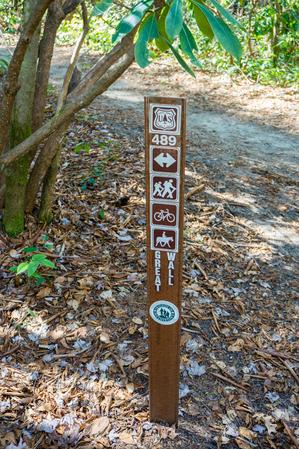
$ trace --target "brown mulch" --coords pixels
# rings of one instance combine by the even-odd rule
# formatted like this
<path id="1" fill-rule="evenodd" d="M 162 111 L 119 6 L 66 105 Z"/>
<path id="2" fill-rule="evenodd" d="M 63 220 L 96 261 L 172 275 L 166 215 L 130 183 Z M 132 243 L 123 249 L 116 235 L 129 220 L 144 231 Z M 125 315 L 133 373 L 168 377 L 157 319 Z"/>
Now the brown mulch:
<path id="1" fill-rule="evenodd" d="M 181 351 L 180 419 L 178 429 L 148 422 L 148 363 L 147 346 L 144 166 L 142 136 L 130 140 L 107 126 L 100 116 L 89 117 L 82 114 L 69 132 L 57 188 L 54 222 L 48 228 L 36 227 L 34 219 L 29 217 L 27 231 L 18 239 L 3 238 L 1 242 L 0 346 L 1 350 L 0 377 L 0 448 L 13 449 L 95 448 L 204 449 L 298 448 L 298 373 L 299 360 L 295 318 L 298 293 L 294 255 L 281 252 L 258 235 L 238 212 L 244 205 L 227 200 L 226 195 L 211 196 L 211 191 L 219 189 L 219 178 L 212 177 L 200 162 L 193 161 L 187 170 L 183 313 Z M 47 283 L 38 287 L 24 277 L 17 277 L 8 269 L 26 259 L 24 247 L 34 247 L 55 262 L 57 269 L 45 272 Z M 74 151 L 80 142 L 88 143 L 90 148 Z M 266 184 L 268 179 L 262 175 L 257 181 Z M 283 186 L 283 180 L 275 179 L 276 184 Z"/>

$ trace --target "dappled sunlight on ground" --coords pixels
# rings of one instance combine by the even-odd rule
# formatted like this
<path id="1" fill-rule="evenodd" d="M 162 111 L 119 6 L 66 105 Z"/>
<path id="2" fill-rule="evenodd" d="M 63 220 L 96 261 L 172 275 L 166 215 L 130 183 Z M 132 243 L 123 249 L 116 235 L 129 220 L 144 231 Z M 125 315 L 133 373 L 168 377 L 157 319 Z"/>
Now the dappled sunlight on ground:
<path id="1" fill-rule="evenodd" d="M 295 433 L 298 386 L 295 371 L 299 362 L 296 352 L 296 325 L 298 282 L 296 276 L 298 241 L 296 225 L 298 217 L 298 184 L 288 167 L 295 168 L 293 148 L 293 116 L 288 107 L 280 126 L 290 134 L 274 130 L 271 139 L 286 137 L 289 150 L 284 152 L 283 164 L 271 164 L 271 145 L 268 153 L 262 153 L 257 140 L 244 149 L 244 128 L 239 142 L 229 115 L 223 116 L 224 111 L 236 102 L 236 114 L 246 122 L 252 115 L 255 105 L 242 100 L 273 90 L 241 82 L 238 86 L 228 79 L 213 77 L 209 86 L 209 75 L 204 73 L 198 84 L 184 83 L 183 75 L 163 70 L 159 75 L 155 64 L 148 81 L 144 72 L 134 68 L 128 72 L 128 82 L 138 87 L 137 97 L 155 81 L 161 88 L 160 93 L 170 93 L 174 82 L 181 83 L 173 93 L 195 94 L 190 100 L 190 111 L 199 114 L 203 111 L 218 115 L 225 137 L 213 132 L 211 114 L 205 128 L 198 121 L 188 138 L 185 217 L 185 244 L 183 278 L 183 306 L 181 352 L 180 415 L 179 429 L 148 423 L 148 354 L 146 288 L 144 158 L 142 102 L 124 99 L 112 101 L 109 95 L 96 100 L 87 111 L 80 113 L 67 135 L 57 187 L 54 222 L 47 229 L 38 227 L 29 216 L 27 230 L 19 239 L 9 240 L 4 236 L 0 243 L 1 279 L 0 302 L 0 338 L 1 352 L 0 375 L 0 439 L 2 446 L 25 441 L 29 449 L 83 448 L 144 449 L 195 449 L 292 447 L 286 425 Z M 49 275 L 47 285 L 36 287 L 22 277 L 16 278 L 9 269 L 25 258 L 22 247 L 36 245 L 42 252 L 45 239 L 52 244 L 47 256 L 56 263 L 57 269 Z M 259 124 L 276 125 L 275 106 L 285 102 L 278 91 L 269 116 L 261 115 L 255 119 Z M 77 153 L 73 149 L 82 141 L 90 145 L 89 151 Z M 262 128 L 264 146 L 269 129 Z M 219 98 L 226 88 L 222 107 Z"/>

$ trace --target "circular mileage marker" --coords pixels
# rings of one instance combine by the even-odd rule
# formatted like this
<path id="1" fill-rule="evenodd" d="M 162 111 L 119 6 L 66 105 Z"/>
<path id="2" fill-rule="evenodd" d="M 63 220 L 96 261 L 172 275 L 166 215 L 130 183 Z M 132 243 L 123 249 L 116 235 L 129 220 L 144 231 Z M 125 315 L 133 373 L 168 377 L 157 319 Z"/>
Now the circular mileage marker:
<path id="1" fill-rule="evenodd" d="M 179 311 L 177 307 L 172 303 L 170 301 L 164 300 L 160 300 L 155 302 L 150 306 L 150 308 L 149 312 L 152 319 L 159 324 L 164 325 L 170 325 L 175 323 L 179 318 Z"/>

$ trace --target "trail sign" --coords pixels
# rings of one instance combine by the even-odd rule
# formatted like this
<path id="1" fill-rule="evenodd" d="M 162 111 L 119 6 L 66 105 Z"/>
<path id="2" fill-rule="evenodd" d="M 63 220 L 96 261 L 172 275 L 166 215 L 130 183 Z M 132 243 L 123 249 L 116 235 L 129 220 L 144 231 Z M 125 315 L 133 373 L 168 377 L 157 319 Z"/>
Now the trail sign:
<path id="1" fill-rule="evenodd" d="M 170 424 L 177 423 L 178 415 L 179 383 L 179 359 L 182 269 L 184 184 L 186 119 L 186 100 L 178 98 L 164 98 L 152 97 L 145 99 L 145 128 L 146 174 L 147 226 L 147 247 L 149 326 L 150 399 L 150 417 L 153 422 L 164 422 Z"/>

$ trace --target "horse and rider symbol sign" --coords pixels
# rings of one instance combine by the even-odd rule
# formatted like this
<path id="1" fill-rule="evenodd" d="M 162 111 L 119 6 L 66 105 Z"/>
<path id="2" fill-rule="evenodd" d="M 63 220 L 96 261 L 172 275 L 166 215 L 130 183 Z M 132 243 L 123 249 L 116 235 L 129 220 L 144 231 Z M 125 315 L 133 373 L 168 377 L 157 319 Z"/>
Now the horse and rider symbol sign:
<path id="1" fill-rule="evenodd" d="M 177 239 L 177 230 L 172 230 L 157 228 L 153 228 L 152 231 L 152 248 L 150 249 L 161 251 L 170 251 L 177 252 L 178 248 L 177 249 L 178 244 Z"/>

